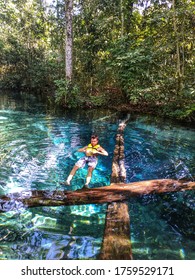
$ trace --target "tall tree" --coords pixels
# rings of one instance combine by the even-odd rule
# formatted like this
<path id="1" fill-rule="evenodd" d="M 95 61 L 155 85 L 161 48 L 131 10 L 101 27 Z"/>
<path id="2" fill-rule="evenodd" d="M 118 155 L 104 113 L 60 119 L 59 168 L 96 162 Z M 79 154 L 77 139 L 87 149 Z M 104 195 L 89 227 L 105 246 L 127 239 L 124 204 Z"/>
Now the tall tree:
<path id="1" fill-rule="evenodd" d="M 182 76 L 181 69 L 180 51 L 179 40 L 179 36 L 178 32 L 177 25 L 176 5 L 175 0 L 172 0 L 173 18 L 173 23 L 174 33 L 176 49 L 176 69 L 177 87 L 177 93 L 179 93 L 181 89 L 181 83 L 182 85 L 181 76 Z"/>
<path id="2" fill-rule="evenodd" d="M 73 51 L 73 35 L 72 20 L 73 4 L 73 0 L 66 0 L 65 3 L 65 12 L 66 26 L 66 30 L 65 49 L 65 69 L 66 77 L 67 81 L 71 81 L 72 79 L 73 65 L 72 61 L 73 61 L 72 57 Z"/>

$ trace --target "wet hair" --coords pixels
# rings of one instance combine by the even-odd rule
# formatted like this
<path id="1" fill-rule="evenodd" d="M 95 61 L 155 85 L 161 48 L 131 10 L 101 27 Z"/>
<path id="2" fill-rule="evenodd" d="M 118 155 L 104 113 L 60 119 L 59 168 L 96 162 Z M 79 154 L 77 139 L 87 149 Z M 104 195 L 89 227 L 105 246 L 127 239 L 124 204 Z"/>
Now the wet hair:
<path id="1" fill-rule="evenodd" d="M 92 134 L 91 137 L 91 139 L 95 139 L 99 140 L 98 136 L 96 134 Z"/>

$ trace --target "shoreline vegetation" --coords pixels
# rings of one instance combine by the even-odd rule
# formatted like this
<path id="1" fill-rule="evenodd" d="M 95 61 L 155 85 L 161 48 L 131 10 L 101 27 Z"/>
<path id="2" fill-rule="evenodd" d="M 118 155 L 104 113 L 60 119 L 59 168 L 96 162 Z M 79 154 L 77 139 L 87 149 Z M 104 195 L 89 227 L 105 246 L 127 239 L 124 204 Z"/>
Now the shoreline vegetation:
<path id="1" fill-rule="evenodd" d="M 178 123 L 190 125 L 194 125 L 195 121 L 195 111 L 186 109 L 188 106 L 195 106 L 192 104 L 186 105 L 184 108 L 184 104 L 181 104 L 174 102 L 168 104 L 164 104 L 164 102 L 157 102 L 157 104 L 146 102 L 141 102 L 136 104 L 125 102 L 124 98 L 119 98 L 118 102 L 113 99 L 107 104 L 102 97 L 102 94 L 98 95 L 98 97 L 96 93 L 96 100 L 101 99 L 104 101 L 102 102 L 98 101 L 97 104 L 95 100 L 95 103 L 93 96 L 90 101 L 90 97 L 79 98 L 79 105 L 75 101 L 74 105 L 66 103 L 66 104 L 62 102 L 61 104 L 55 102 L 55 94 L 51 94 L 47 95 L 39 94 L 39 95 L 28 92 L 24 92 L 5 90 L 0 88 L 0 94 L 7 95 L 8 98 L 11 97 L 21 98 L 25 104 L 25 100 L 36 100 L 41 103 L 47 107 L 52 111 L 57 112 L 61 112 L 78 109 L 79 110 L 85 110 L 102 109 L 115 111 L 115 113 L 135 114 L 148 116 L 162 118 Z"/>
<path id="2" fill-rule="evenodd" d="M 189 123 L 195 123 L 195 82 L 194 78 L 195 68 L 195 58 L 194 1 L 180 0 L 161 1 L 129 0 L 118 1 L 114 0 L 107 1 L 97 0 L 82 1 L 70 0 L 66 1 L 62 0 L 49 2 L 42 0 L 9 0 L 0 2 L 0 87 L 2 91 L 9 90 L 13 92 L 24 92 L 44 99 L 52 105 L 61 108 L 109 108 L 114 110 L 149 114 Z"/>

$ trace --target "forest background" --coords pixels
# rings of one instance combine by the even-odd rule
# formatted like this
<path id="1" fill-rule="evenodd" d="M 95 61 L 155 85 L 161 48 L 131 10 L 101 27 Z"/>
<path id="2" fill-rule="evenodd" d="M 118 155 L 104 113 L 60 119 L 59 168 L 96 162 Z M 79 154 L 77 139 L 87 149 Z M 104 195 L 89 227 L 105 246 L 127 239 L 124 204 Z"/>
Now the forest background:
<path id="1" fill-rule="evenodd" d="M 34 94 L 43 98 L 56 106 L 67 108 L 95 108 L 100 107 L 151 113 L 182 120 L 195 121 L 195 32 L 195 1 L 184 0 L 54 0 L 0 0 L 0 89 L 22 92 L 26 94 Z"/>

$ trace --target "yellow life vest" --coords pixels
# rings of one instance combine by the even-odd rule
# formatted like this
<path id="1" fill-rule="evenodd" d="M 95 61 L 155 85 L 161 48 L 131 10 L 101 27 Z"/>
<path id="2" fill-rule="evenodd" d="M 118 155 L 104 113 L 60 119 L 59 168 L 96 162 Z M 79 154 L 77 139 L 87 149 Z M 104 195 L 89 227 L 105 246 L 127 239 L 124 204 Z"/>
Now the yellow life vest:
<path id="1" fill-rule="evenodd" d="M 99 144 L 98 144 L 94 146 L 91 145 L 93 144 L 88 144 L 86 151 L 88 156 L 92 156 L 94 151 L 98 149 L 100 146 Z"/>

